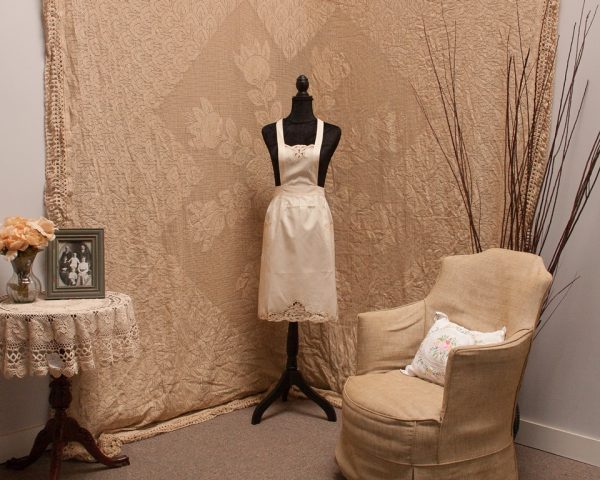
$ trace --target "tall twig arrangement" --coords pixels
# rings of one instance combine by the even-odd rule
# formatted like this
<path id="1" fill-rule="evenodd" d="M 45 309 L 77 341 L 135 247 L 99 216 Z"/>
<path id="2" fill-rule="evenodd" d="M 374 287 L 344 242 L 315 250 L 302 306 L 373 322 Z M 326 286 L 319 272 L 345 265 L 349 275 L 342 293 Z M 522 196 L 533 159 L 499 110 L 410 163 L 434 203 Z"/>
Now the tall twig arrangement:
<path id="1" fill-rule="evenodd" d="M 568 56 L 564 74 L 556 122 L 545 168 L 542 187 L 537 200 L 538 207 L 531 228 L 531 251 L 540 252 L 545 248 L 556 210 L 565 164 L 570 161 L 569 150 L 573 136 L 577 129 L 581 112 L 588 90 L 589 82 L 587 81 L 578 102 L 575 98 L 575 91 L 577 84 L 577 77 L 586 44 L 586 40 L 595 19 L 597 8 L 583 17 L 585 3 L 583 4 L 579 23 L 573 27 Z M 554 248 L 548 268 L 552 273 L 557 269 L 561 255 L 586 205 L 600 174 L 600 131 L 597 131 L 581 174 L 576 194 L 572 201 L 570 214 L 566 222 L 559 240 Z"/>
<path id="2" fill-rule="evenodd" d="M 571 142 L 577 129 L 588 86 L 587 81 L 581 94 L 577 95 L 578 75 L 586 44 L 597 10 L 585 12 L 584 1 L 579 21 L 573 27 L 565 69 L 562 75 L 561 93 L 557 103 L 555 124 L 550 133 L 550 140 L 541 134 L 552 96 L 555 57 L 541 59 L 541 42 L 537 47 L 537 57 L 533 58 L 532 48 L 524 48 L 517 3 L 518 53 L 511 52 L 512 41 L 509 35 L 506 44 L 505 110 L 504 175 L 504 209 L 499 237 L 491 242 L 504 248 L 534 253 L 550 252 L 547 270 L 554 275 L 557 271 L 561 256 L 586 206 L 600 174 L 600 130 L 596 133 L 580 177 L 576 193 L 571 203 L 569 215 L 557 242 L 552 242 L 550 232 L 558 228 L 555 213 L 564 209 L 561 185 L 567 164 L 576 160 L 570 153 Z M 464 136 L 456 83 L 456 24 L 452 36 L 445 21 L 447 52 L 440 63 L 435 57 L 431 37 L 424 25 L 424 34 L 445 120 L 443 132 L 438 131 L 422 102 L 418 100 L 433 135 L 451 171 L 462 199 L 469 225 L 472 250 L 477 253 L 483 248 L 480 227 L 481 204 Z M 549 295 L 544 306 L 544 310 L 561 294 L 570 288 L 575 279 L 555 293 Z M 549 14 L 550 1 L 548 0 L 543 20 L 544 26 Z M 545 162 L 539 162 L 545 150 Z"/>
<path id="3" fill-rule="evenodd" d="M 452 173 L 454 179 L 458 187 L 468 220 L 472 250 L 479 253 L 482 249 L 480 231 L 480 223 L 481 211 L 476 183 L 473 179 L 471 165 L 461 123 L 461 117 L 457 95 L 456 62 L 456 26 L 453 38 L 444 19 L 447 47 L 447 56 L 442 63 L 441 68 L 436 65 L 430 36 L 424 25 L 425 38 L 430 59 L 436 81 L 440 102 L 443 109 L 446 130 L 451 144 L 447 146 L 435 128 L 419 95 L 416 96 L 419 105 L 424 114 L 429 127 Z"/>

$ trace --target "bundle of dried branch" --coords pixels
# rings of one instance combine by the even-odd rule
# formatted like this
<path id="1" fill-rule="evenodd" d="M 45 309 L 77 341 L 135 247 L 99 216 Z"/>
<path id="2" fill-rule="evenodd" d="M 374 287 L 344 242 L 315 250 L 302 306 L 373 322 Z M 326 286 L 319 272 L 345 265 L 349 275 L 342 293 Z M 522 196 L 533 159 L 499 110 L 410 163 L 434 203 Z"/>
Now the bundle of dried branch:
<path id="1" fill-rule="evenodd" d="M 506 41 L 506 104 L 505 119 L 504 180 L 505 187 L 502 226 L 498 238 L 492 240 L 493 244 L 510 249 L 540 254 L 544 251 L 550 273 L 556 275 L 562 254 L 586 206 L 600 174 L 600 130 L 595 135 L 564 225 L 558 226 L 555 212 L 567 210 L 561 186 L 566 165 L 578 161 L 570 152 L 571 142 L 579 124 L 580 114 L 587 94 L 588 82 L 578 96 L 578 75 L 586 44 L 597 10 L 585 12 L 584 1 L 579 22 L 573 26 L 566 66 L 562 76 L 561 94 L 557 104 L 555 121 L 549 141 L 538 133 L 554 88 L 552 83 L 555 58 L 541 60 L 539 44 L 536 58 L 532 61 L 532 49 L 523 46 L 517 3 L 518 53 L 511 52 L 511 36 Z M 456 73 L 456 24 L 453 36 L 446 25 L 447 53 L 439 64 L 434 54 L 431 37 L 424 25 L 424 32 L 432 67 L 438 87 L 439 100 L 446 119 L 444 131 L 438 131 L 423 103 L 418 100 L 430 128 L 449 166 L 462 198 L 469 225 L 473 252 L 479 252 L 483 249 L 480 227 L 482 205 L 478 193 L 477 182 L 473 175 L 459 109 L 460 101 L 457 97 Z M 571 287 L 575 279 L 555 293 L 551 292 L 545 303 L 544 310 Z M 562 229 L 557 241 L 549 241 L 558 227 Z M 545 151 L 546 162 L 540 164 L 536 159 Z M 548 0 L 544 21 L 551 5 Z M 541 188 L 532 188 L 541 179 Z"/>

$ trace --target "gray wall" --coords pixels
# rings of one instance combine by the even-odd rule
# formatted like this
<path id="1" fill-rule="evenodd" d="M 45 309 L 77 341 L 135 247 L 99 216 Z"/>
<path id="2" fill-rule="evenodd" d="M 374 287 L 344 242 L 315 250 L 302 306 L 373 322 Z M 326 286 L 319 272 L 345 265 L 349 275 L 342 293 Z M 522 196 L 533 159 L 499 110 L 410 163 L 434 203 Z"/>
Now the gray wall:
<path id="1" fill-rule="evenodd" d="M 599 183 L 564 254 L 555 283 L 558 287 L 566 285 L 579 274 L 579 279 L 534 341 L 520 397 L 520 402 L 524 424 L 517 441 L 600 466 L 600 351 L 598 344 L 600 337 L 600 256 L 597 249 L 600 245 L 600 187 Z M 600 16 L 596 21 L 586 44 L 586 52 L 579 74 L 581 80 L 589 79 L 588 97 L 580 120 L 581 127 L 572 142 L 572 162 L 565 175 L 562 210 L 557 212 L 556 219 L 561 225 L 568 213 L 568 203 L 572 201 L 582 169 L 595 134 L 600 128 L 598 113 L 600 109 Z M 579 17 L 582 2 L 562 0 L 559 25 L 560 38 L 558 56 L 557 72 L 564 72 L 572 26 Z M 589 8 L 595 7 L 599 1 L 587 2 Z M 555 241 L 559 232 L 553 232 Z M 556 81 L 562 81 L 557 74 Z"/>
<path id="2" fill-rule="evenodd" d="M 524 422 L 518 441 L 593 463 L 594 459 L 600 459 L 600 417 L 598 409 L 600 394 L 600 366 L 597 343 L 600 338 L 600 257 L 596 251 L 600 234 L 600 191 L 596 193 L 564 257 L 558 284 L 566 283 L 577 274 L 582 276 L 534 344 L 520 400 Z M 42 200 L 44 169 L 43 102 L 43 34 L 41 26 L 40 0 L 0 0 L 0 60 L 3 66 L 0 76 L 0 144 L 2 148 L 0 159 L 0 218 L 10 215 L 38 216 L 43 213 Z M 46 419 L 47 378 L 0 381 L 0 462 L 11 456 L 26 453 L 36 432 Z M 600 109 L 600 66 L 598 59 L 600 40 L 600 20 L 588 45 L 587 59 L 582 67 L 582 77 L 590 78 L 590 94 L 581 120 L 584 127 L 574 139 L 573 152 L 579 164 L 584 160 L 594 128 L 598 128 L 598 121 L 594 116 Z M 563 40 L 558 63 L 564 62 L 565 46 L 574 20 L 578 17 L 580 3 L 563 0 L 559 29 Z M 0 293 L 9 276 L 10 266 L 2 263 L 0 267 Z M 566 177 L 579 173 L 579 165 L 574 165 Z M 575 178 L 568 178 L 569 187 L 574 188 Z M 44 264 L 42 257 L 37 263 L 38 269 Z"/>
<path id="3" fill-rule="evenodd" d="M 17 214 L 34 217 L 43 215 L 44 157 L 43 102 L 43 82 L 44 48 L 40 0 L 0 0 L 0 61 L 2 65 L 0 76 L 0 143 L 2 150 L 0 154 L 0 219 Z M 0 377 L 0 462 L 11 456 L 24 454 L 30 446 L 31 440 L 47 416 L 48 378 L 28 378 L 20 380 L 7 380 Z M 0 258 L 0 294 L 4 294 L 6 283 L 12 271 L 8 263 Z M 37 272 L 40 277 L 44 258 L 36 259 Z"/>

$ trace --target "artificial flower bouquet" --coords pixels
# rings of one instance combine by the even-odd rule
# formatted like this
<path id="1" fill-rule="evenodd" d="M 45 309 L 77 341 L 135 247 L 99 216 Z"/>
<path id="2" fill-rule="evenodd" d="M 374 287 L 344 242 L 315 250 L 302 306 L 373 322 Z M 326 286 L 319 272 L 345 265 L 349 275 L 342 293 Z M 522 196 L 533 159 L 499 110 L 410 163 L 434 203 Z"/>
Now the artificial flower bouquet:
<path id="1" fill-rule="evenodd" d="M 57 228 L 53 222 L 43 217 L 36 220 L 24 218 L 19 216 L 15 216 L 6 218 L 0 232 L 0 254 L 4 256 L 7 260 L 14 260 L 20 251 L 22 252 L 30 248 L 37 250 L 42 250 L 48 246 L 48 242 L 54 239 Z"/>

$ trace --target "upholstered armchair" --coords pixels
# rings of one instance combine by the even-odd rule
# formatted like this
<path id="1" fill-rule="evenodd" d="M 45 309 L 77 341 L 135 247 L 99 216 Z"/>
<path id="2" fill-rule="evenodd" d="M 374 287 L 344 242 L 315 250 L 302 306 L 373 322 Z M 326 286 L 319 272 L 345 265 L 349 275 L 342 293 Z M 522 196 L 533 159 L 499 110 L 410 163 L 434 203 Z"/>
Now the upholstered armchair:
<path id="1" fill-rule="evenodd" d="M 342 431 L 336 450 L 336 458 L 343 475 L 350 480 L 441 480 L 509 480 L 518 478 L 512 428 L 517 396 L 531 344 L 532 336 L 551 278 L 539 256 L 500 249 L 491 249 L 479 254 L 448 257 L 443 260 L 440 275 L 426 299 L 401 307 L 358 315 L 357 375 L 348 379 L 343 390 Z M 436 310 L 446 313 L 452 321 L 472 330 L 492 331 L 507 327 L 506 338 L 503 343 L 457 347 L 450 352 L 443 386 L 405 375 L 398 370 L 410 363 L 432 323 Z"/>

